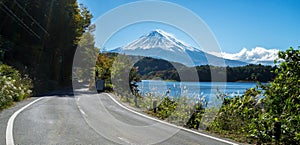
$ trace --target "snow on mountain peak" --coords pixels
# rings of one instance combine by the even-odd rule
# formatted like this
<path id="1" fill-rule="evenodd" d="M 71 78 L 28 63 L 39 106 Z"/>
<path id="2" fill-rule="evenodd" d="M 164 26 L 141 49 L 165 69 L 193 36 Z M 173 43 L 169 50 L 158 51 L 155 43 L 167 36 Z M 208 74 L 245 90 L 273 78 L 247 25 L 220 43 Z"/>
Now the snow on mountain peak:
<path id="1" fill-rule="evenodd" d="M 155 48 L 159 48 L 171 51 L 181 51 L 190 50 L 194 51 L 196 49 L 191 46 L 177 39 L 171 34 L 159 29 L 157 29 L 147 34 L 142 36 L 138 39 L 124 47 L 122 48 L 125 50 L 145 49 Z"/>
<path id="2" fill-rule="evenodd" d="M 206 65 L 207 64 L 218 66 L 223 66 L 224 63 L 222 63 L 223 58 L 208 54 L 185 43 L 177 39 L 174 35 L 159 29 L 150 32 L 140 37 L 136 40 L 125 46 L 117 48 L 111 51 L 112 52 L 136 56 L 143 56 L 164 59 L 168 61 L 177 62 L 181 63 L 188 66 Z M 226 66 L 240 66 L 248 64 L 240 61 L 230 60 L 225 60 Z"/>
<path id="3" fill-rule="evenodd" d="M 145 36 L 149 37 L 166 37 L 164 35 L 157 30 L 153 31 L 150 32 L 150 33 Z M 143 36 L 142 35 L 142 37 L 143 37 Z"/>
<path id="4" fill-rule="evenodd" d="M 160 29 L 157 29 L 151 32 L 155 32 L 158 33 L 165 37 L 169 37 L 174 38 L 176 37 L 174 35 L 164 31 Z"/>

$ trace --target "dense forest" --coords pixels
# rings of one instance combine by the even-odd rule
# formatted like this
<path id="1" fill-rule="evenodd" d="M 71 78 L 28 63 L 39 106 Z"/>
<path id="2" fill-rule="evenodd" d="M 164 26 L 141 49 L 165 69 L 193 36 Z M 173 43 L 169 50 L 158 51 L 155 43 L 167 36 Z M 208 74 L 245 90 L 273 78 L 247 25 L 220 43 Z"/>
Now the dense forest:
<path id="1" fill-rule="evenodd" d="M 227 82 L 246 81 L 251 81 L 268 82 L 274 79 L 275 76 L 273 72 L 275 69 L 275 67 L 269 66 L 249 64 L 249 65 L 237 67 L 219 67 L 207 65 L 197 66 L 196 69 L 200 80 L 189 80 L 194 81 L 211 82 L 211 70 L 218 72 L 226 72 L 227 76 Z M 193 68 L 184 66 L 184 65 L 177 63 L 171 63 L 167 61 L 160 59 L 145 57 L 137 62 L 134 67 L 138 67 L 138 73 L 142 79 L 153 79 L 158 78 L 164 80 L 170 80 L 181 81 L 179 76 L 178 71 L 186 72 L 193 71 Z"/>
<path id="2" fill-rule="evenodd" d="M 53 0 L 49 1 L 39 0 L 0 0 L 0 17 L 1 21 L 0 28 L 0 46 L 3 63 L 10 65 L 19 70 L 22 74 L 27 73 L 33 81 L 35 94 L 38 94 L 59 88 L 66 87 L 71 85 L 71 81 L 73 57 L 82 34 L 88 29 L 92 16 L 85 6 L 79 5 L 76 0 Z"/>

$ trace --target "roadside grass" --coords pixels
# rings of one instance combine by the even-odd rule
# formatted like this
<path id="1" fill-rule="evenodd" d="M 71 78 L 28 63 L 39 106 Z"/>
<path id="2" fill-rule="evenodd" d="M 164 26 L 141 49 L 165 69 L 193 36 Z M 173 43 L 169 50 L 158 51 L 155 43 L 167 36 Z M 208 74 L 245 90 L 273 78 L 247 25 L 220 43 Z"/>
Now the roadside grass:
<path id="1" fill-rule="evenodd" d="M 4 64 L 0 64 L 0 110 L 6 109 L 7 108 L 11 106 L 16 102 L 18 102 L 23 100 L 31 96 L 32 90 L 32 84 L 31 79 L 27 76 L 21 76 L 21 75 L 18 70 L 15 69 L 10 66 Z"/>

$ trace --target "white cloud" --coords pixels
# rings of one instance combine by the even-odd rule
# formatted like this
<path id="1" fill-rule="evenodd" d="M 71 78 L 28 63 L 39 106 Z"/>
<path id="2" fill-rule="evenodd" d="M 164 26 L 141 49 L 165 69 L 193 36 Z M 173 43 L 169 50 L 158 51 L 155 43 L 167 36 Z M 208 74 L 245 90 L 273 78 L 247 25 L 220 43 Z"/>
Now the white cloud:
<path id="1" fill-rule="evenodd" d="M 243 48 L 240 52 L 232 54 L 224 52 L 218 53 L 220 52 L 208 52 L 211 54 L 228 59 L 235 60 L 237 60 L 249 63 L 258 64 L 258 63 L 265 64 L 272 64 L 273 61 L 278 58 L 278 49 L 266 49 L 261 47 L 257 47 L 250 50 L 246 49 L 248 48 Z"/>

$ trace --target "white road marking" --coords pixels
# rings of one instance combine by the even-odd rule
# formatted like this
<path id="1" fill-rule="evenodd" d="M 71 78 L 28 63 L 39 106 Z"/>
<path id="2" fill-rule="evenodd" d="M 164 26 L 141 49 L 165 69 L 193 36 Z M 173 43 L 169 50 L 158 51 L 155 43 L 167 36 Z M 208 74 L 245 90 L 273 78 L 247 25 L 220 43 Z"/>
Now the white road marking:
<path id="1" fill-rule="evenodd" d="M 144 117 L 161 123 L 174 127 L 179 129 L 184 130 L 188 132 L 196 134 L 202 136 L 212 139 L 222 142 L 229 144 L 235 145 L 239 145 L 236 143 L 235 143 L 222 139 L 215 137 L 205 134 L 191 130 L 183 127 L 172 124 L 169 123 L 161 120 L 156 119 L 140 113 L 130 109 L 126 107 L 114 99 L 114 97 L 113 97 L 109 94 L 107 93 L 103 93 L 109 96 L 113 101 L 121 107 L 131 112 Z"/>
<path id="2" fill-rule="evenodd" d="M 120 137 L 118 137 L 118 138 L 128 144 L 132 145 L 134 144 L 130 143 L 130 141 L 128 139 Z"/>
<path id="3" fill-rule="evenodd" d="M 7 124 L 6 133 L 6 145 L 14 145 L 13 134 L 13 126 L 14 120 L 20 112 L 21 112 L 31 105 L 44 98 L 39 98 L 37 99 L 23 107 L 14 113 L 9 119 Z"/>
<path id="4" fill-rule="evenodd" d="M 82 115 L 83 114 L 85 116 L 87 116 L 87 114 L 82 110 L 80 105 L 77 104 L 78 108 Z M 77 101 L 77 103 L 78 103 L 78 102 Z"/>
<path id="5" fill-rule="evenodd" d="M 87 116 L 85 112 L 81 109 L 79 109 L 81 113 L 85 116 Z"/>

